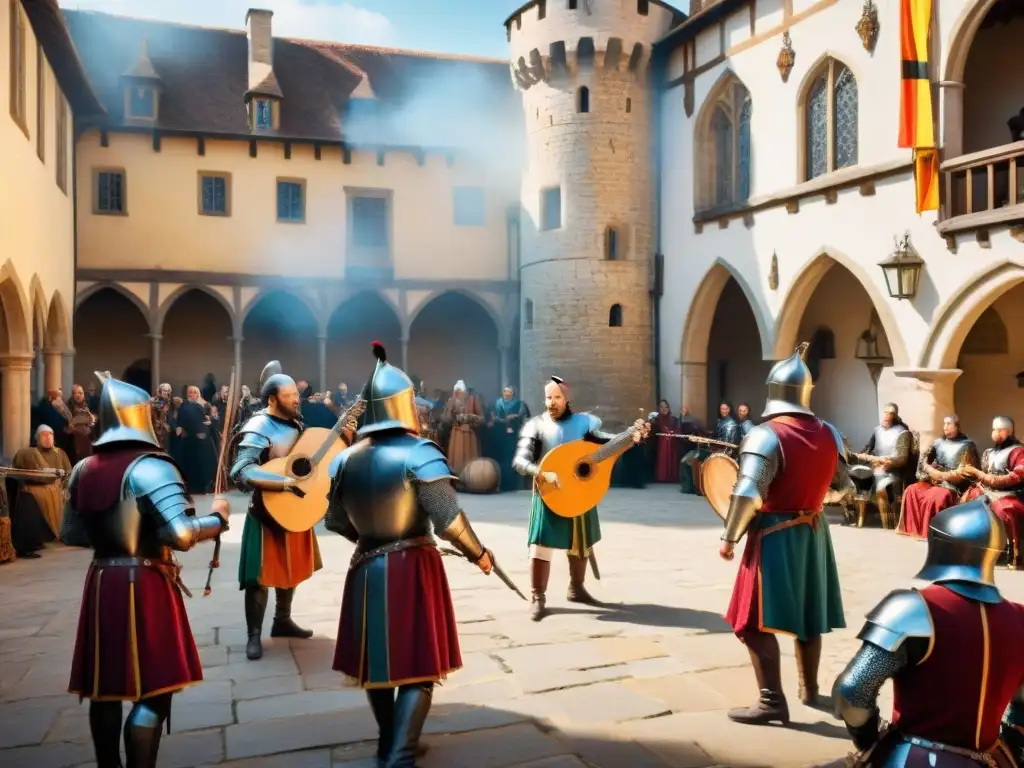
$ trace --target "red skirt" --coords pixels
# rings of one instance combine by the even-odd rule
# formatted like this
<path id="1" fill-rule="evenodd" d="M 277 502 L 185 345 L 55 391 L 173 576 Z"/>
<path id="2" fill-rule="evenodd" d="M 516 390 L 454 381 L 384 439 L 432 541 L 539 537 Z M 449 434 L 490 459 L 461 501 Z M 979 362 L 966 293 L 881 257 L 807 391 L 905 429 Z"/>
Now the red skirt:
<path id="1" fill-rule="evenodd" d="M 175 691 L 202 681 L 202 669 L 180 590 L 173 582 L 173 572 L 168 568 L 154 566 L 104 566 L 95 564 L 89 568 L 85 583 L 68 692 L 97 701 L 135 701 Z"/>
<path id="2" fill-rule="evenodd" d="M 903 501 L 902 526 L 898 532 L 920 538 L 926 538 L 931 521 L 938 513 L 958 502 L 959 494 L 944 487 L 925 482 L 918 482 L 908 488 L 904 494 Z"/>
<path id="3" fill-rule="evenodd" d="M 412 548 L 376 557 L 350 571 L 346 580 L 333 667 L 363 688 L 386 688 L 424 682 L 436 682 L 462 666 L 455 615 L 448 584 L 440 553 L 432 546 Z"/>

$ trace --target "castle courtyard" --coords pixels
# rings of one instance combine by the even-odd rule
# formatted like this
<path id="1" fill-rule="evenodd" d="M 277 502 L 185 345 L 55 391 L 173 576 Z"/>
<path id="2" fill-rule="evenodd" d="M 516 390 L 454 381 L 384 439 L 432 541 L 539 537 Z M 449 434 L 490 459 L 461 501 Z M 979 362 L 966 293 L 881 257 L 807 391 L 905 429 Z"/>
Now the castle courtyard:
<path id="1" fill-rule="evenodd" d="M 567 567 L 556 561 L 549 596 L 552 614 L 538 625 L 527 620 L 527 606 L 500 582 L 457 560 L 446 560 L 459 622 L 464 667 L 438 689 L 426 728 L 424 768 L 651 768 L 719 766 L 812 766 L 840 760 L 853 748 L 843 727 L 828 714 L 798 704 L 792 646 L 783 639 L 783 672 L 793 720 L 790 728 L 739 726 L 726 719 L 725 709 L 749 704 L 757 694 L 747 654 L 720 617 L 727 605 L 736 565 L 718 559 L 719 522 L 703 499 L 662 486 L 639 490 L 612 489 L 601 508 L 604 539 L 597 549 L 603 581 L 589 585 L 607 608 L 569 607 L 562 594 Z M 258 662 L 245 661 L 242 603 L 235 576 L 246 499 L 233 494 L 232 528 L 224 537 L 221 569 L 215 572 L 212 596 L 201 597 L 212 547 L 207 543 L 182 556 L 183 579 L 194 594 L 187 606 L 203 662 L 206 682 L 177 696 L 160 757 L 160 768 L 371 768 L 376 730 L 362 692 L 346 688 L 331 667 L 343 582 L 353 545 L 326 530 L 319 537 L 325 568 L 297 591 L 295 619 L 317 632 L 311 641 L 265 641 L 266 655 Z M 91 552 L 58 547 L 43 553 L 48 569 L 23 560 L 6 566 L 0 595 L 0 763 L 7 768 L 85 768 L 93 765 L 86 704 L 65 693 L 83 578 Z M 824 694 L 855 650 L 863 614 L 891 589 L 909 585 L 926 552 L 923 544 L 881 529 L 841 527 L 833 516 L 832 534 L 841 575 L 848 628 L 826 638 L 819 679 Z M 528 591 L 525 533 L 529 501 L 526 493 L 461 497 L 481 537 L 520 588 Z M 1024 573 L 999 570 L 996 578 L 1008 599 L 1024 600 Z M 890 712 L 891 694 L 887 684 L 881 703 L 884 716 Z"/>

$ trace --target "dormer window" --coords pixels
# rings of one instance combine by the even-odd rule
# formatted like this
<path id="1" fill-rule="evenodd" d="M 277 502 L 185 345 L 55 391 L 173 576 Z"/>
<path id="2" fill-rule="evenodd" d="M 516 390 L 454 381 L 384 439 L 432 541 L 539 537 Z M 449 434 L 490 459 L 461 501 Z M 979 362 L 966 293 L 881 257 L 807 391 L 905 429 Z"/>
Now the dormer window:
<path id="1" fill-rule="evenodd" d="M 260 129 L 268 130 L 272 128 L 272 103 L 270 99 L 260 98 L 255 99 L 254 118 L 254 122 L 255 128 Z"/>
<path id="2" fill-rule="evenodd" d="M 156 95 L 153 88 L 142 86 L 133 86 L 129 88 L 129 117 L 137 119 L 151 119 L 155 118 Z"/>

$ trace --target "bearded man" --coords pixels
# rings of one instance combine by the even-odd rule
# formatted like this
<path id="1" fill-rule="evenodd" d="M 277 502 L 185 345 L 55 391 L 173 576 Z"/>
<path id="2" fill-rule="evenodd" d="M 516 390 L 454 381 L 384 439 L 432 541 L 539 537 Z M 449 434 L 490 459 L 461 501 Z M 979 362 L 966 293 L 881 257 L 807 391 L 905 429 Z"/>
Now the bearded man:
<path id="1" fill-rule="evenodd" d="M 596 507 L 573 519 L 557 515 L 546 506 L 538 490 L 548 485 L 559 486 L 560 478 L 554 472 L 540 472 L 539 463 L 546 454 L 563 443 L 584 439 L 603 445 L 617 436 L 600 430 L 602 420 L 590 413 L 575 413 L 571 407 L 571 392 L 567 383 L 554 375 L 544 389 L 546 412 L 528 420 L 520 431 L 513 467 L 519 473 L 532 479 L 535 486 L 532 502 L 528 536 L 531 562 L 532 620 L 541 621 L 546 614 L 546 591 L 550 574 L 551 558 L 555 550 L 567 550 L 570 576 L 567 598 L 570 602 L 594 605 L 599 604 L 584 587 L 587 565 L 591 561 L 597 578 L 599 573 L 593 560 L 593 548 L 601 539 L 601 531 Z M 638 445 L 647 435 L 651 425 L 639 418 L 634 425 L 633 442 Z"/>
<path id="2" fill-rule="evenodd" d="M 877 507 L 883 526 L 888 527 L 896 494 L 900 492 L 903 483 L 902 474 L 905 466 L 910 459 L 913 445 L 913 435 L 899 416 L 899 409 L 896 403 L 887 403 L 883 409 L 881 422 L 873 432 L 862 452 L 854 457 L 866 463 L 850 466 L 850 476 L 856 488 L 855 500 L 858 511 L 858 527 L 863 526 L 868 504 L 873 504 Z"/>
<path id="3" fill-rule="evenodd" d="M 239 570 L 239 587 L 243 590 L 247 633 L 246 655 L 249 660 L 259 660 L 263 654 L 261 638 L 269 588 L 275 588 L 276 608 L 270 637 L 309 639 L 314 633 L 298 626 L 291 617 L 295 588 L 322 567 L 315 530 L 296 533 L 284 530 L 268 514 L 263 499 L 263 492 L 280 492 L 295 487 L 297 481 L 293 478 L 264 471 L 260 467 L 271 459 L 287 456 L 305 428 L 300 419 L 300 393 L 295 381 L 283 373 L 279 361 L 271 361 L 262 372 L 260 394 L 264 407 L 241 426 L 237 452 L 229 476 L 239 489 L 253 492 L 243 529 Z M 350 443 L 350 436 L 343 434 L 342 438 Z"/>

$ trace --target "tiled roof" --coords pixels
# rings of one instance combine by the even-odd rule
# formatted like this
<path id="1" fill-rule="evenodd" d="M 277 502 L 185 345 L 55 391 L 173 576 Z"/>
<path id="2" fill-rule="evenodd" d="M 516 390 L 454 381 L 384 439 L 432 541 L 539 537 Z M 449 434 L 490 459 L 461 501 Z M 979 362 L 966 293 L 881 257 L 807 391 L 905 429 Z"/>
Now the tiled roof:
<path id="1" fill-rule="evenodd" d="M 249 134 L 245 97 L 249 87 L 247 38 L 244 30 L 216 29 L 115 16 L 101 13 L 65 10 L 69 28 L 90 79 L 110 115 L 110 126 L 126 125 L 121 77 L 137 60 L 144 40 L 148 47 L 148 57 L 163 86 L 158 128 L 214 134 Z M 495 99 L 519 107 L 509 76 L 507 62 L 337 43 L 275 38 L 273 75 L 283 96 L 279 136 L 300 139 L 342 140 L 343 117 L 350 97 L 374 98 L 399 105 L 428 83 L 456 71 L 473 70 L 473 76 L 494 87 Z"/>

